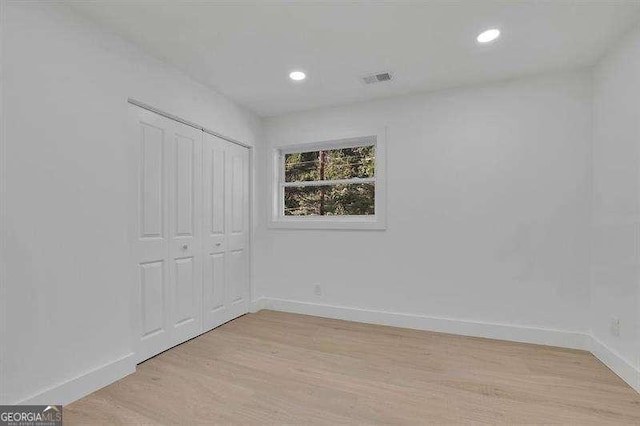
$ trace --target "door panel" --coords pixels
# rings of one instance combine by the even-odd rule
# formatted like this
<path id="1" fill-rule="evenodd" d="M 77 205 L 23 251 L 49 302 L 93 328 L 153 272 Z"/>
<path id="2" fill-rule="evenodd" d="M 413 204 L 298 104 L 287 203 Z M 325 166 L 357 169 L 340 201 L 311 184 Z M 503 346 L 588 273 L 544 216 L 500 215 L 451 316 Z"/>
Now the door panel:
<path id="1" fill-rule="evenodd" d="M 141 361 L 199 334 L 202 329 L 201 299 L 202 295 L 202 248 L 199 222 L 196 218 L 200 207 L 201 191 L 199 162 L 201 162 L 202 132 L 198 130 L 142 109 L 132 107 L 137 141 L 134 145 L 137 167 L 138 190 L 136 204 L 138 208 L 133 249 L 138 269 L 137 296 L 139 309 L 137 331 L 137 359 Z"/>
<path id="2" fill-rule="evenodd" d="M 204 215 L 204 222 L 206 229 L 204 240 L 204 249 L 210 263 L 205 268 L 204 328 L 210 329 L 218 326 L 248 311 L 248 275 L 249 261 L 245 254 L 248 241 L 248 150 L 211 135 L 204 134 L 204 191 L 206 195 Z"/>
<path id="3" fill-rule="evenodd" d="M 223 147 L 214 145 L 209 142 L 207 154 L 206 171 L 206 178 L 208 181 L 206 187 L 208 191 L 207 205 L 208 209 L 205 217 L 209 226 L 208 231 L 210 237 L 222 237 L 225 231 L 224 202 L 224 178 L 225 172 L 224 168 L 225 160 L 225 152 Z"/>
<path id="4" fill-rule="evenodd" d="M 164 134 L 163 129 L 158 128 L 143 122 L 140 123 L 141 139 L 141 171 L 140 212 L 139 216 L 140 226 L 140 238 L 159 238 L 163 236 L 163 184 L 162 180 L 163 176 L 163 156 Z"/>
<path id="5" fill-rule="evenodd" d="M 225 253 L 213 253 L 208 256 L 205 272 L 205 305 L 207 310 L 206 315 L 216 315 L 221 310 L 225 309 L 225 299 L 226 295 L 225 286 Z"/>
<path id="6" fill-rule="evenodd" d="M 169 151 L 175 154 L 168 159 L 171 188 L 169 199 L 170 232 L 171 238 L 169 246 L 171 286 L 173 290 L 170 300 L 172 319 L 172 339 L 174 345 L 196 336 L 202 331 L 202 258 L 201 225 L 195 220 L 196 212 L 200 212 L 202 195 L 201 172 L 198 166 L 202 159 L 202 131 L 174 121 L 173 133 L 170 141 L 171 147 Z"/>
<path id="7" fill-rule="evenodd" d="M 174 299 L 175 307 L 174 326 L 178 327 L 183 324 L 195 320 L 194 314 L 196 302 L 195 297 L 197 292 L 196 285 L 195 262 L 193 257 L 180 258 L 175 260 L 175 288 Z"/>
<path id="8" fill-rule="evenodd" d="M 233 153 L 231 159 L 231 192 L 230 190 L 232 208 L 231 215 L 232 226 L 230 231 L 234 234 L 241 233 L 244 231 L 244 187 L 243 180 L 244 182 L 243 158 L 241 154 Z"/>
<path id="9" fill-rule="evenodd" d="M 228 218 L 226 230 L 228 271 L 227 286 L 229 296 L 226 301 L 233 318 L 248 312 L 250 300 L 248 275 L 249 267 L 248 249 L 249 233 L 249 216 L 248 212 L 249 200 L 248 164 L 249 158 L 247 149 L 230 143 L 227 149 L 227 176 L 229 176 L 226 187 L 227 209 L 226 213 Z"/>
<path id="10" fill-rule="evenodd" d="M 208 262 L 205 267 L 204 288 L 205 296 L 203 301 L 204 309 L 204 328 L 208 330 L 220 325 L 231 319 L 226 301 L 227 295 L 227 263 L 225 234 L 226 230 L 226 188 L 225 184 L 227 175 L 226 168 L 227 142 L 205 133 L 203 143 L 204 170 L 203 191 L 205 195 L 205 203 L 203 215 L 205 230 L 203 246 Z"/>
<path id="11" fill-rule="evenodd" d="M 243 285 L 245 277 L 244 276 L 244 250 L 236 250 L 230 252 L 229 259 L 229 268 L 230 272 L 229 276 L 229 280 L 231 287 L 231 297 L 230 302 L 235 304 L 242 301 L 244 296 Z"/>
<path id="12" fill-rule="evenodd" d="M 139 360 L 145 359 L 167 348 L 171 341 L 170 324 L 170 316 L 167 309 L 169 274 L 167 263 L 168 250 L 167 179 L 167 165 L 166 161 L 167 143 L 171 130 L 159 115 L 136 109 L 132 114 L 135 118 L 133 133 L 137 139 L 133 144 L 132 150 L 137 160 L 136 168 L 137 188 L 136 194 L 137 216 L 134 242 L 132 247 L 137 268 L 137 288 L 133 293 L 138 299 L 139 306 L 137 328 L 137 355 Z"/>
<path id="13" fill-rule="evenodd" d="M 196 154 L 196 141 L 187 137 L 176 135 L 175 176 L 176 197 L 175 212 L 176 223 L 175 232 L 175 236 L 194 236 L 194 231 L 193 227 L 195 211 L 194 201 L 195 197 L 195 169 L 194 165 Z"/>
<path id="14" fill-rule="evenodd" d="M 140 265 L 140 281 L 142 309 L 142 339 L 150 338 L 159 333 L 165 332 L 164 301 L 164 261 L 156 261 L 154 262 L 144 263 Z"/>

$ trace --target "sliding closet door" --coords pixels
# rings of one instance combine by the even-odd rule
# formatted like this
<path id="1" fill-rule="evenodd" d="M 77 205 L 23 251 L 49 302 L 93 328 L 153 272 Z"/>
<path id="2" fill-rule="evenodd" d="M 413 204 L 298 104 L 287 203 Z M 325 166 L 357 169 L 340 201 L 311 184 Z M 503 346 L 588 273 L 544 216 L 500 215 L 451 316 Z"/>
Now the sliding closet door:
<path id="1" fill-rule="evenodd" d="M 204 329 L 211 329 L 231 319 L 228 308 L 227 297 L 227 257 L 225 237 L 226 233 L 226 188 L 225 184 L 226 170 L 226 141 L 205 133 L 203 145 L 204 172 L 203 176 L 204 202 L 203 226 L 204 230 L 204 284 L 203 295 L 204 317 Z"/>
<path id="2" fill-rule="evenodd" d="M 249 156 L 247 149 L 208 134 L 204 134 L 204 177 L 203 181 L 204 195 L 204 327 L 209 330 L 249 311 L 249 256 L 248 252 L 249 232 Z"/>
<path id="3" fill-rule="evenodd" d="M 135 140 L 132 149 L 137 160 L 137 218 L 135 227 L 134 254 L 137 267 L 137 287 L 134 297 L 138 312 L 137 331 L 138 339 L 137 357 L 140 362 L 199 334 L 202 330 L 202 234 L 200 217 L 202 206 L 201 176 L 202 150 L 202 132 L 198 130 L 142 109 L 131 107 L 135 125 Z"/>
<path id="4" fill-rule="evenodd" d="M 249 150 L 144 109 L 132 106 L 132 157 L 135 161 L 135 178 L 137 189 L 134 200 L 136 220 L 132 226 L 137 281 L 132 293 L 134 311 L 138 362 L 146 359 L 248 312 L 250 295 L 249 284 Z"/>
<path id="5" fill-rule="evenodd" d="M 168 142 L 172 132 L 172 124 L 160 116 L 131 106 L 134 139 L 131 147 L 133 156 L 137 160 L 135 181 L 137 185 L 136 200 L 136 216 L 133 249 L 137 270 L 137 281 L 133 292 L 135 313 L 139 321 L 134 321 L 137 347 L 137 359 L 141 361 L 161 352 L 171 346 L 171 319 L 169 315 L 169 263 L 168 259 L 169 247 L 168 230 L 169 226 L 167 177 L 168 165 L 166 158 L 168 154 Z"/>
<path id="6" fill-rule="evenodd" d="M 201 230 L 202 192 L 201 178 L 202 150 L 202 132 L 192 127 L 166 119 L 173 125 L 169 140 L 167 161 L 169 165 L 169 236 L 169 272 L 171 281 L 169 299 L 173 344 L 178 344 L 200 334 L 202 329 L 202 234 Z"/>
<path id="7" fill-rule="evenodd" d="M 226 157 L 226 188 L 227 192 L 226 213 L 226 230 L 228 265 L 228 278 L 227 285 L 229 292 L 227 299 L 232 318 L 248 313 L 250 297 L 249 276 L 249 252 L 248 248 L 249 240 L 249 153 L 248 149 L 234 144 L 229 144 Z"/>

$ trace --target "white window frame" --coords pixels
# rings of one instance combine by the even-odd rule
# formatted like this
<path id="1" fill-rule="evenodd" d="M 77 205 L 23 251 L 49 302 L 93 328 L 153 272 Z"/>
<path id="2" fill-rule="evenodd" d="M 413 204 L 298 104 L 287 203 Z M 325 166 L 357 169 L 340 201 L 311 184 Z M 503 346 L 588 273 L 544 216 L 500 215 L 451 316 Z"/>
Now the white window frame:
<path id="1" fill-rule="evenodd" d="M 269 227 L 274 228 L 303 229 L 342 229 L 365 230 L 386 230 L 386 128 L 376 131 L 344 134 L 326 141 L 286 145 L 274 148 L 271 157 L 271 191 L 272 205 L 270 210 Z M 284 186 L 295 186 L 284 182 L 284 155 L 292 153 L 346 148 L 375 145 L 375 174 L 374 178 L 353 179 L 326 181 L 332 184 L 375 183 L 375 215 L 362 215 L 296 216 L 284 216 Z M 306 186 L 323 185 L 315 182 L 305 184 Z"/>

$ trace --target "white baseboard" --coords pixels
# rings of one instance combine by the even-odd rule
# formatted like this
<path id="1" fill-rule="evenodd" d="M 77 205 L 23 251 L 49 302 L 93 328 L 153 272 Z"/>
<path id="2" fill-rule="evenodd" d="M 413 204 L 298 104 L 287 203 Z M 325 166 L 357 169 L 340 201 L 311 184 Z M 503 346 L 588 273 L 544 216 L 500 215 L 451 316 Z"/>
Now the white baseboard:
<path id="1" fill-rule="evenodd" d="M 266 309 L 360 322 L 415 329 L 462 335 L 545 345 L 576 349 L 591 350 L 591 338 L 589 334 L 580 332 L 521 326 L 515 325 L 472 321 L 383 311 L 369 310 L 357 308 L 305 302 L 273 298 L 261 298 L 254 302 L 254 308 Z"/>
<path id="2" fill-rule="evenodd" d="M 269 299 L 261 297 L 252 301 L 250 307 L 250 311 L 251 313 L 255 313 L 259 311 L 267 308 L 266 304 Z"/>
<path id="3" fill-rule="evenodd" d="M 136 368 L 135 358 L 133 353 L 98 367 L 66 381 L 41 391 L 36 394 L 17 403 L 23 405 L 37 405 L 42 404 L 46 405 L 57 404 L 65 405 L 70 403 L 85 396 L 135 372 Z"/>
<path id="4" fill-rule="evenodd" d="M 591 353 L 635 390 L 640 393 L 640 371 L 639 366 L 634 366 L 627 361 L 616 352 L 607 346 L 603 342 L 592 336 L 591 340 L 592 342 L 591 349 Z"/>

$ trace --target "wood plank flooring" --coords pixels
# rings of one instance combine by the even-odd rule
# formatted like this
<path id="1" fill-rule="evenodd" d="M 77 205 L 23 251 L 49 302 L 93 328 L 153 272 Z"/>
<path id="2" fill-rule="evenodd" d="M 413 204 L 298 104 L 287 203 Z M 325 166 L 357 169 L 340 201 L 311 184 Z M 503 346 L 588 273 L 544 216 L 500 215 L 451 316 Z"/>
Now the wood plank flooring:
<path id="1" fill-rule="evenodd" d="M 136 373 L 65 407 L 64 414 L 65 424 L 312 424 L 325 425 L 348 424 L 512 424 L 516 423 L 595 424 L 640 424 L 640 396 L 588 352 L 364 324 L 270 311 L 262 311 L 235 320 L 139 365 Z"/>

